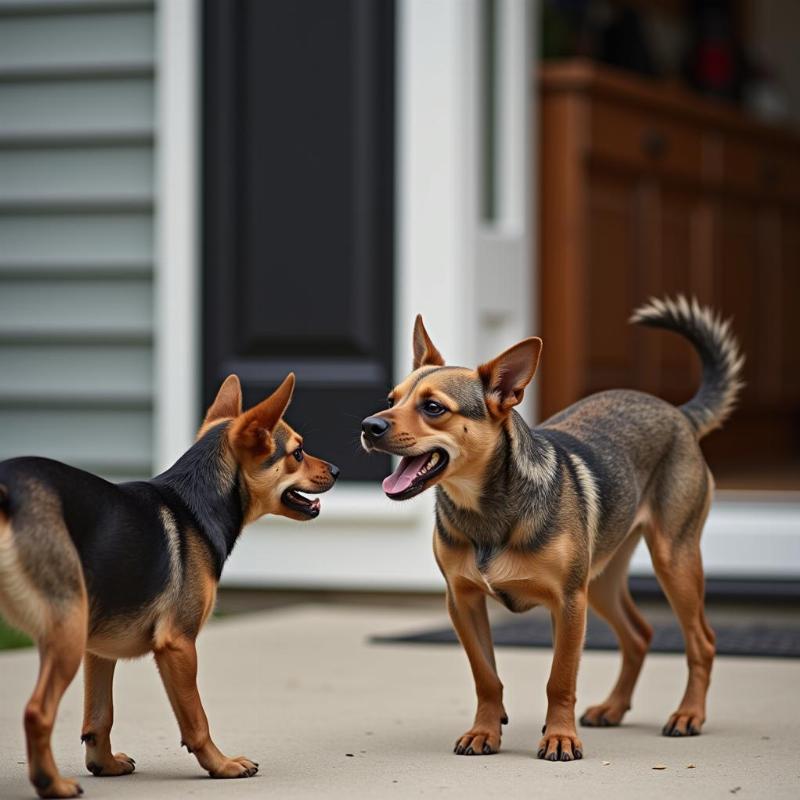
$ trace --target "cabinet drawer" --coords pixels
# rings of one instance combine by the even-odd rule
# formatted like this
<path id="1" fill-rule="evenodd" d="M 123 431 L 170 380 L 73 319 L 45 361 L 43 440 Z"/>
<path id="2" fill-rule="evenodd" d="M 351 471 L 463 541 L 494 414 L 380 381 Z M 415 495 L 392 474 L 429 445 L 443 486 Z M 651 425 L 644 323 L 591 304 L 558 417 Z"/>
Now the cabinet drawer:
<path id="1" fill-rule="evenodd" d="M 766 144 L 747 141 L 729 136 L 724 142 L 722 161 L 724 186 L 749 192 L 779 196 L 800 196 L 800 159 L 784 149 L 771 148 Z"/>
<path id="2" fill-rule="evenodd" d="M 591 156 L 625 163 L 638 169 L 655 170 L 697 180 L 710 176 L 704 176 L 703 138 L 699 130 L 665 118 L 606 102 L 598 102 L 591 106 L 588 145 Z"/>

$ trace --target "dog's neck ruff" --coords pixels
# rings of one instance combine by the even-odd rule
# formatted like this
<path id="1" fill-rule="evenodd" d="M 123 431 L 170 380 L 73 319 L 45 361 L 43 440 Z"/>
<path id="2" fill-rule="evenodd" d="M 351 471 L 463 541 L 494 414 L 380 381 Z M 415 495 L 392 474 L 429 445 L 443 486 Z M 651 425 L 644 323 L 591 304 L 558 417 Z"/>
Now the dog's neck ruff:
<path id="1" fill-rule="evenodd" d="M 230 554 L 241 531 L 244 523 L 246 500 L 238 471 L 232 470 L 224 458 L 223 451 L 227 424 L 220 424 L 210 430 L 199 440 L 171 467 L 152 481 L 156 485 L 168 488 L 180 499 L 194 520 L 200 533 L 204 535 L 211 547 L 216 563 L 218 577 L 221 573 L 223 564 Z"/>
<path id="2" fill-rule="evenodd" d="M 513 411 L 503 428 L 494 452 L 488 464 L 476 510 L 459 506 L 441 485 L 437 486 L 437 514 L 444 516 L 452 527 L 469 539 L 479 552 L 484 551 L 488 553 L 507 545 L 515 529 L 522 525 L 525 539 L 535 548 L 537 540 L 547 533 L 557 507 L 557 456 L 553 444 L 532 432 L 517 412 Z"/>

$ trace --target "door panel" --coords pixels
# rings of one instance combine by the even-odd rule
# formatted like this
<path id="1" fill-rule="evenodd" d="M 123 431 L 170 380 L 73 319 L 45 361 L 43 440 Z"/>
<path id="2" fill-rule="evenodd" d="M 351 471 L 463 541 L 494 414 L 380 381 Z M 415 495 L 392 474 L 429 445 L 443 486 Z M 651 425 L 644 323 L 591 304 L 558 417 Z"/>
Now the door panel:
<path id="1" fill-rule="evenodd" d="M 387 459 L 365 457 L 358 449 L 359 419 L 382 405 L 392 377 L 393 286 L 394 100 L 394 3 L 295 0 L 291 3 L 266 3 L 255 0 L 205 0 L 204 147 L 204 364 L 206 401 L 229 372 L 240 374 L 248 403 L 262 398 L 292 369 L 299 381 L 289 420 L 308 435 L 308 449 L 337 463 L 349 479 L 374 479 L 386 473 Z"/>

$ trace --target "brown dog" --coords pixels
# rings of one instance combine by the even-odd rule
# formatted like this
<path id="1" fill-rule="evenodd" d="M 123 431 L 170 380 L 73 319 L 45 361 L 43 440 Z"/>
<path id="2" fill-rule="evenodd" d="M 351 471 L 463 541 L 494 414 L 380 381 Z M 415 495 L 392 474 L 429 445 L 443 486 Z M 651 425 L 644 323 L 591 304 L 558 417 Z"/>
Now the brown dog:
<path id="1" fill-rule="evenodd" d="M 73 797 L 83 792 L 77 782 L 60 776 L 49 743 L 60 699 L 85 658 L 85 708 L 82 738 L 86 745 L 86 766 L 93 775 L 116 776 L 134 772 L 134 759 L 111 750 L 110 735 L 113 719 L 112 684 L 116 661 L 153 652 L 185 745 L 213 778 L 251 777 L 259 765 L 246 757 L 227 757 L 213 743 L 196 684 L 197 662 L 195 639 L 213 608 L 222 568 L 244 525 L 267 513 L 304 521 L 319 515 L 319 501 L 306 499 L 300 492 L 322 493 L 331 488 L 339 472 L 335 466 L 304 453 L 302 439 L 282 418 L 293 393 L 294 377 L 292 373 L 270 397 L 242 414 L 242 391 L 237 376 L 227 378 L 206 415 L 195 444 L 168 470 L 153 480 L 115 485 L 80 470 L 44 458 L 19 458 L 0 463 L 0 611 L 9 621 L 35 638 L 40 652 L 40 674 L 24 714 L 30 780 L 40 797 Z"/>
<path id="2" fill-rule="evenodd" d="M 524 340 L 476 370 L 446 366 L 418 316 L 413 337 L 414 371 L 389 394 L 390 408 L 362 421 L 363 447 L 402 456 L 397 470 L 383 482 L 385 493 L 394 500 L 408 499 L 436 485 L 435 557 L 447 583 L 447 607 L 472 669 L 478 697 L 474 725 L 455 742 L 455 753 L 471 755 L 497 753 L 506 716 L 502 685 L 497 673 L 486 606 L 487 594 L 517 613 L 542 603 L 551 610 L 554 633 L 554 659 L 547 687 L 548 709 L 537 756 L 554 761 L 580 759 L 583 748 L 575 727 L 576 678 L 584 636 L 588 604 L 614 628 L 622 653 L 622 672 L 604 703 L 588 708 L 580 721 L 587 726 L 617 725 L 627 710 L 653 631 L 635 607 L 627 587 L 627 566 L 640 537 L 644 534 L 658 578 L 680 622 L 686 642 L 689 676 L 685 694 L 663 729 L 665 736 L 697 735 L 705 719 L 705 702 L 714 652 L 714 637 L 703 610 L 704 581 L 699 543 L 714 484 L 697 441 L 727 418 L 739 390 L 742 361 L 728 327 L 709 311 L 681 298 L 675 301 L 653 301 L 633 315 L 636 322 L 676 331 L 692 341 L 703 361 L 703 382 L 695 398 L 679 408 L 641 392 L 618 390 L 591 395 L 531 430 L 515 410 L 536 370 L 542 344 L 538 337 Z"/>

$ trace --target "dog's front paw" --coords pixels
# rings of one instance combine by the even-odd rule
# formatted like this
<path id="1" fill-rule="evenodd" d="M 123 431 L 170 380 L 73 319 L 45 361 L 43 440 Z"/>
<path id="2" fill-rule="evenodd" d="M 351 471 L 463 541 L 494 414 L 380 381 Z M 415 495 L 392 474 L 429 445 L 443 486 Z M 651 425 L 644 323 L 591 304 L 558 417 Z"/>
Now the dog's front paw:
<path id="1" fill-rule="evenodd" d="M 551 761 L 561 761 L 565 762 L 582 759 L 583 755 L 583 746 L 575 731 L 567 729 L 561 730 L 554 727 L 549 727 L 544 730 L 544 735 L 540 741 L 537 753 L 538 758 Z"/>
<path id="2" fill-rule="evenodd" d="M 476 725 L 455 741 L 454 753 L 461 755 L 490 755 L 498 752 L 500 748 L 501 735 L 500 726 L 495 729 L 486 726 Z"/>
<path id="3" fill-rule="evenodd" d="M 256 774 L 258 770 L 258 764 L 243 756 L 239 756 L 234 758 L 230 758 L 224 761 L 213 771 L 208 773 L 214 778 L 249 778 Z"/>
<path id="4" fill-rule="evenodd" d="M 87 760 L 86 764 L 87 768 L 94 776 L 103 777 L 110 777 L 131 774 L 135 769 L 135 760 L 124 753 L 116 753 L 104 761 L 100 761 L 96 758 Z"/>
<path id="5" fill-rule="evenodd" d="M 663 736 L 678 737 L 699 735 L 705 720 L 705 715 L 700 709 L 685 709 L 681 708 L 672 714 L 662 730 Z"/>

